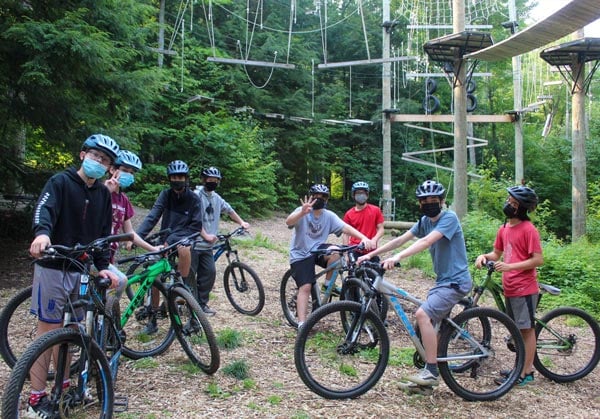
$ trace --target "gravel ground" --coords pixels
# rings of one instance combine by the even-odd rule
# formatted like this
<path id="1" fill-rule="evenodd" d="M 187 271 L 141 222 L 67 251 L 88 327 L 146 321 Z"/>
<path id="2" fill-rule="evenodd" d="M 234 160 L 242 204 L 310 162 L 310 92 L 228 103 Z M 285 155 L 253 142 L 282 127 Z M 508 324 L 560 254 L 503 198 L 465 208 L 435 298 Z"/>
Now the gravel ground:
<path id="1" fill-rule="evenodd" d="M 340 417 L 433 417 L 437 418 L 472 417 L 499 418 L 530 417 L 535 418 L 600 417 L 600 392 L 598 385 L 600 375 L 597 369 L 586 378 L 572 384 L 556 384 L 536 374 L 535 385 L 515 389 L 499 400 L 492 402 L 466 402 L 454 394 L 442 383 L 430 397 L 408 396 L 396 387 L 400 377 L 414 371 L 413 366 L 389 367 L 380 381 L 371 391 L 355 400 L 333 401 L 322 399 L 307 389 L 297 375 L 293 359 L 293 348 L 296 332 L 286 324 L 279 302 L 279 280 L 288 267 L 287 250 L 291 234 L 284 224 L 284 215 L 278 214 L 267 220 L 250 220 L 253 237 L 262 237 L 269 246 L 240 247 L 240 257 L 259 274 L 266 290 L 266 305 L 257 317 L 242 316 L 231 307 L 223 291 L 222 278 L 224 259 L 218 262 L 217 282 L 211 297 L 211 306 L 217 310 L 217 315 L 209 319 L 217 334 L 226 329 L 236 330 L 242 335 L 242 345 L 235 349 L 221 349 L 221 369 L 213 376 L 189 372 L 186 356 L 175 342 L 167 353 L 149 362 L 124 361 L 120 369 L 116 392 L 129 398 L 128 412 L 116 414 L 116 418 L 158 418 L 233 417 L 237 418 L 260 417 L 295 418 Z M 30 271 L 27 254 L 27 241 L 0 249 L 4 257 L 0 261 L 5 278 L 0 284 L 0 304 L 4 305 L 19 287 L 30 282 Z M 423 297 L 433 282 L 414 271 L 394 270 L 386 278 Z M 242 359 L 250 367 L 249 379 L 244 383 L 225 374 L 223 368 Z M 0 361 L 0 386 L 4 386 L 9 374 L 9 368 Z M 222 231 L 231 231 L 236 225 L 222 221 Z M 389 328 L 396 326 L 392 319 Z"/>

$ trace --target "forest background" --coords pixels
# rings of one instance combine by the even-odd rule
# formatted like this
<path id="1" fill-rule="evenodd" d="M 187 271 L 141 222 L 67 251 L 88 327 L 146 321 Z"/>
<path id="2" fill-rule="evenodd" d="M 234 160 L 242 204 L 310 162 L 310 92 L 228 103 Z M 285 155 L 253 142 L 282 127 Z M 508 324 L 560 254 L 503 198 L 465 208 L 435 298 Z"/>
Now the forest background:
<path id="1" fill-rule="evenodd" d="M 371 201 L 377 203 L 381 195 L 382 173 L 381 95 L 382 73 L 381 64 L 317 69 L 316 63 L 353 61 L 366 59 L 366 43 L 372 58 L 382 57 L 382 0 L 315 2 L 311 0 L 250 2 L 220 0 L 164 2 L 165 49 L 176 54 L 157 54 L 160 2 L 151 0 L 27 1 L 3 1 L 0 6 L 0 180 L 0 190 L 8 203 L 28 197 L 35 198 L 50 175 L 71 165 L 84 139 L 94 133 L 105 133 L 140 156 L 145 165 L 127 194 L 137 206 L 149 207 L 166 184 L 165 165 L 173 159 L 183 159 L 191 166 L 191 185 L 200 184 L 200 170 L 209 165 L 219 167 L 224 175 L 219 192 L 245 217 L 267 217 L 275 211 L 289 212 L 313 183 L 327 183 L 332 189 L 331 208 L 340 214 L 351 205 L 349 194 L 351 184 L 359 179 L 372 185 Z M 597 258 L 600 235 L 600 130 L 599 83 L 593 79 L 588 93 L 586 139 L 588 194 L 587 235 L 571 244 L 571 188 L 570 95 L 559 74 L 548 71 L 546 64 L 533 54 L 524 60 L 523 77 L 532 89 L 554 98 L 523 115 L 525 183 L 535 189 L 542 201 L 533 218 L 543 235 L 546 263 L 540 270 L 541 280 L 563 288 L 567 297 L 560 302 L 583 306 L 600 317 L 600 288 Z M 514 127 L 510 124 L 473 124 L 473 137 L 487 139 L 487 146 L 477 148 L 470 169 L 483 177 L 469 180 L 469 210 L 463 221 L 470 258 L 490 250 L 497 227 L 503 222 L 502 207 L 507 187 L 514 183 Z M 413 221 L 419 215 L 413 192 L 424 179 L 438 179 L 452 192 L 452 173 L 402 160 L 402 153 L 434 148 L 453 147 L 453 137 L 430 133 L 397 124 L 392 127 L 392 195 L 395 199 L 395 220 Z M 503 114 L 513 108 L 512 62 L 506 60 L 495 63 L 480 63 L 476 70 L 493 74 L 476 80 L 477 114 Z M 400 65 L 394 85 L 394 107 L 399 113 L 422 114 L 427 85 L 425 78 L 407 78 Z M 13 205 L 2 211 L 1 238 L 22 238 L 29 228 L 31 204 L 23 213 Z M 409 37 L 408 17 L 398 12 L 407 1 L 391 0 L 391 47 L 403 54 Z M 495 43 L 511 35 L 501 24 L 509 18 L 505 2 L 485 19 Z M 296 64 L 294 69 L 236 65 L 207 61 L 212 56 Z M 443 78 L 437 80 L 438 113 L 451 113 L 451 86 Z M 517 1 L 519 28 L 523 30 L 531 5 L 524 0 Z M 442 72 L 420 52 L 416 65 L 421 71 Z M 452 152 L 431 153 L 438 165 L 452 166 Z M 325 124 L 324 119 L 366 121 L 361 125 Z M 554 116 L 549 134 L 541 136 L 549 113 Z M 431 29 L 426 33 L 432 40 L 449 32 Z M 452 132 L 452 124 L 436 124 L 436 129 Z M 330 23 L 324 37 L 323 17 Z M 430 269 L 423 257 L 422 269 Z M 425 8 L 411 12 L 427 14 Z"/>

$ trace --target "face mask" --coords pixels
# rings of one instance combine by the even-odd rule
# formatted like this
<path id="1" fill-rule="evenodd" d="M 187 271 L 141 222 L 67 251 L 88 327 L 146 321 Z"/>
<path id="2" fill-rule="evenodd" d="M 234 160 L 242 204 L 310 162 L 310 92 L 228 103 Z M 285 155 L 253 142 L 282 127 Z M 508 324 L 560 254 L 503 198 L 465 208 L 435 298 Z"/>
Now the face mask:
<path id="1" fill-rule="evenodd" d="M 170 185 L 171 187 L 174 191 L 178 192 L 182 191 L 185 187 L 186 186 L 186 182 L 184 181 L 170 181 Z"/>
<path id="2" fill-rule="evenodd" d="M 129 187 L 133 182 L 134 184 L 134 175 L 130 173 L 126 172 L 121 172 L 119 178 L 119 185 L 124 188 Z"/>
<path id="3" fill-rule="evenodd" d="M 206 182 L 204 186 L 207 191 L 211 192 L 215 190 L 216 190 L 217 186 L 218 186 L 218 182 Z"/>
<path id="4" fill-rule="evenodd" d="M 508 219 L 516 217 L 517 213 L 517 209 L 510 205 L 511 204 L 507 202 L 504 204 L 503 211 L 503 212 Z"/>
<path id="5" fill-rule="evenodd" d="M 354 198 L 355 202 L 361 205 L 366 203 L 368 198 L 366 194 L 356 194 Z"/>
<path id="6" fill-rule="evenodd" d="M 441 205 L 438 203 L 423 203 L 421 206 L 421 212 L 425 215 L 430 218 L 434 218 L 435 217 L 441 213 Z"/>
<path id="7" fill-rule="evenodd" d="M 325 200 L 321 198 L 317 198 L 315 203 L 313 205 L 313 210 L 318 210 L 322 209 L 326 207 L 326 204 Z"/>
<path id="8" fill-rule="evenodd" d="M 83 160 L 82 167 L 85 175 L 89 178 L 97 179 L 101 178 L 105 175 L 107 168 L 100 163 L 92 159 L 86 158 Z"/>

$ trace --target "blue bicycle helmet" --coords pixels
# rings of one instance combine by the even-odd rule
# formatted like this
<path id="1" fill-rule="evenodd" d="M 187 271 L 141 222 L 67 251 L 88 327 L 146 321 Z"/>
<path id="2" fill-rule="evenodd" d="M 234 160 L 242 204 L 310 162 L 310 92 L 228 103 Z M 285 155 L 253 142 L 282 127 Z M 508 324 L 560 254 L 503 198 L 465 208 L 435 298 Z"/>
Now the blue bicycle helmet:
<path id="1" fill-rule="evenodd" d="M 89 149 L 96 149 L 101 151 L 105 153 L 115 162 L 119 152 L 119 147 L 117 143 L 110 137 L 102 134 L 94 134 L 86 139 L 82 146 L 82 150 L 86 151 Z"/>
<path id="2" fill-rule="evenodd" d="M 317 194 L 321 194 L 325 195 L 329 197 L 330 194 L 329 189 L 326 185 L 322 184 L 315 184 L 310 188 L 309 193 L 311 195 Z"/>
<path id="3" fill-rule="evenodd" d="M 134 169 L 138 171 L 142 169 L 142 163 L 138 156 L 130 151 L 124 150 L 120 150 L 117 158 L 114 163 L 116 167 L 123 165 L 129 166 Z"/>
<path id="4" fill-rule="evenodd" d="M 362 181 L 358 181 L 353 184 L 351 190 L 351 195 L 354 196 L 355 191 L 360 189 L 362 190 L 366 190 L 367 194 L 368 193 L 370 192 L 370 188 L 368 183 Z"/>
<path id="5" fill-rule="evenodd" d="M 431 196 L 435 196 L 443 198 L 445 194 L 445 189 L 442 184 L 432 180 L 427 180 L 417 187 L 416 192 L 416 197 L 420 199 L 425 198 Z"/>
<path id="6" fill-rule="evenodd" d="M 202 170 L 201 176 L 205 178 L 212 177 L 220 179 L 222 178 L 221 173 L 218 168 L 212 166 Z"/>
<path id="7" fill-rule="evenodd" d="M 187 164 L 183 161 L 179 160 L 175 160 L 170 163 L 167 167 L 167 175 L 169 176 L 178 174 L 182 174 L 187 176 L 189 173 L 189 168 Z"/>

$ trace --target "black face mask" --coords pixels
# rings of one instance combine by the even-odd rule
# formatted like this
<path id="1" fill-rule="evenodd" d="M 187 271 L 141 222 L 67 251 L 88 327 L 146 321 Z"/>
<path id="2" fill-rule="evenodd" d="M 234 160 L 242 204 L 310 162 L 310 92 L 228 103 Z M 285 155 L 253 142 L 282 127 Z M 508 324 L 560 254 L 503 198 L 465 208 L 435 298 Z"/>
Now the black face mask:
<path id="1" fill-rule="evenodd" d="M 504 204 L 503 211 L 503 212 L 507 218 L 515 218 L 517 215 L 517 209 L 514 208 L 511 204 L 507 202 Z"/>
<path id="2" fill-rule="evenodd" d="M 211 192 L 215 190 L 216 190 L 217 186 L 218 186 L 218 182 L 205 182 L 204 187 L 207 191 Z"/>
<path id="3" fill-rule="evenodd" d="M 441 207 L 440 203 L 425 203 L 421 204 L 421 212 L 425 215 L 430 218 L 434 218 L 435 217 L 441 213 Z"/>
<path id="4" fill-rule="evenodd" d="M 181 192 L 185 187 L 186 186 L 186 182 L 184 181 L 170 181 L 170 185 L 173 190 L 177 192 Z"/>
<path id="5" fill-rule="evenodd" d="M 312 207 L 314 211 L 315 210 L 319 210 L 322 209 L 326 207 L 326 203 L 324 199 L 322 198 L 317 198 L 315 202 Z"/>

